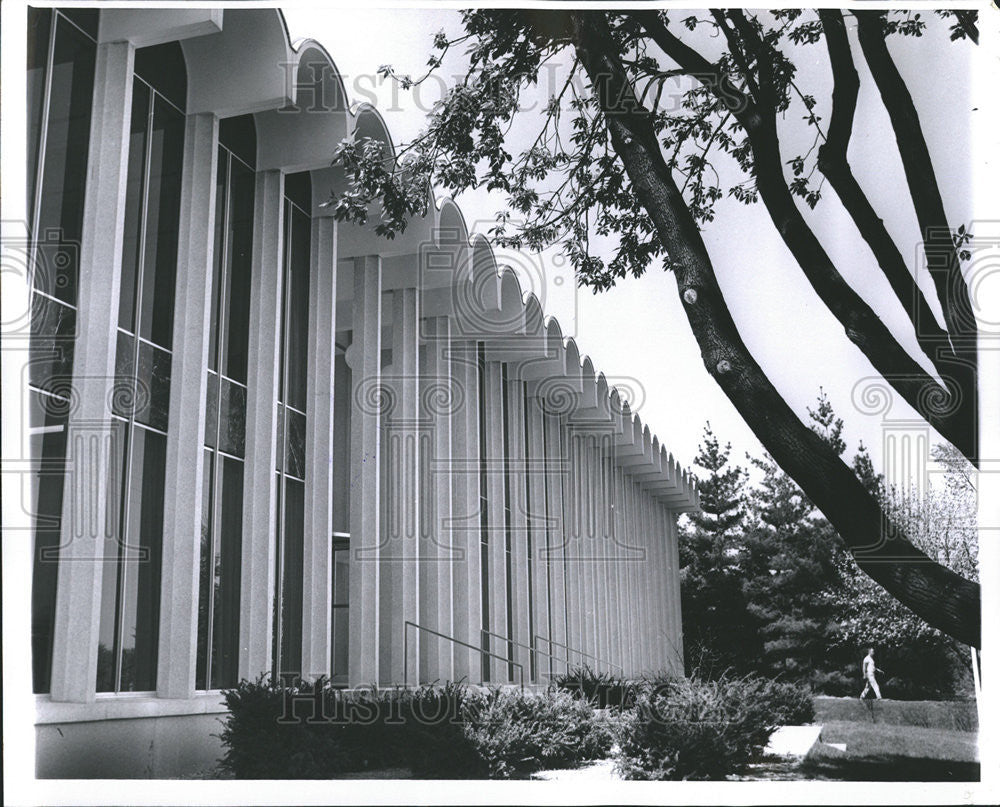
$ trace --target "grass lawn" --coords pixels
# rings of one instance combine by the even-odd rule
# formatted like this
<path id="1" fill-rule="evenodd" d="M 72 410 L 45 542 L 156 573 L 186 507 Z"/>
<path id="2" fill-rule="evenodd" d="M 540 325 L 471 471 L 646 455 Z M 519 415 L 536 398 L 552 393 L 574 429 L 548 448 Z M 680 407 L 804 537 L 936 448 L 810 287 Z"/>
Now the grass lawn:
<path id="1" fill-rule="evenodd" d="M 846 743 L 846 752 L 820 744 L 806 757 L 798 771 L 809 778 L 861 781 L 978 781 L 980 777 L 974 704 L 955 702 L 910 702 L 885 700 L 875 703 L 873 713 L 856 699 L 816 698 L 816 722 L 822 725 L 821 743 Z"/>
<path id="2" fill-rule="evenodd" d="M 842 698 L 818 696 L 814 699 L 816 713 L 815 722 L 822 725 L 841 721 L 910 726 L 953 730 L 963 732 L 976 732 L 978 727 L 976 706 L 974 702 L 962 701 L 901 701 L 885 699 L 881 701 L 870 701 L 872 712 L 858 698 Z"/>

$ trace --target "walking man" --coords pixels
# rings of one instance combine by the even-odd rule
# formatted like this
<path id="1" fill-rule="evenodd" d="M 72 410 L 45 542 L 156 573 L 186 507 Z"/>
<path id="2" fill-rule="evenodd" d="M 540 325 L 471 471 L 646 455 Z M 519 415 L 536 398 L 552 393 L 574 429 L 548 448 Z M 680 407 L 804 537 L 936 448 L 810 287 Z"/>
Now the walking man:
<path id="1" fill-rule="evenodd" d="M 882 699 L 877 681 L 875 675 L 876 672 L 882 673 L 883 671 L 876 667 L 874 656 L 874 648 L 868 647 L 868 653 L 863 660 L 862 665 L 862 675 L 865 680 L 865 685 L 860 697 L 863 701 L 868 694 L 870 690 L 874 692 L 876 699 Z"/>

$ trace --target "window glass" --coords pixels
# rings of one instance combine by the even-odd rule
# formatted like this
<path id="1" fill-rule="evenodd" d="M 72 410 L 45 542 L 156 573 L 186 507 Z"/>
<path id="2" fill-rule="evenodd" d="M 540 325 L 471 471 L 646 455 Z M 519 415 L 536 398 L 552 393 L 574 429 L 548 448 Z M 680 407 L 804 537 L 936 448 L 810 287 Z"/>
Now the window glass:
<path id="1" fill-rule="evenodd" d="M 307 212 L 311 211 L 311 177 L 309 172 L 299 172 L 285 176 L 285 195 L 287 199 Z"/>
<path id="2" fill-rule="evenodd" d="M 77 311 L 75 307 L 60 302 L 44 294 L 33 294 L 31 300 L 33 333 L 30 342 L 29 382 L 33 387 L 64 396 L 68 391 L 72 375 L 73 355 L 73 346 L 77 323 Z"/>
<path id="3" fill-rule="evenodd" d="M 255 191 L 254 172 L 242 163 L 233 159 L 231 173 L 231 207 L 228 236 L 230 247 L 227 254 L 228 264 L 226 311 L 225 321 L 227 335 L 223 364 L 226 374 L 235 381 L 245 384 L 247 379 L 249 319 L 252 260 L 253 226 Z"/>
<path id="4" fill-rule="evenodd" d="M 119 311 L 119 327 L 130 332 L 135 331 L 135 298 L 140 260 L 140 247 L 142 210 L 145 182 L 146 144 L 151 92 L 144 82 L 134 80 L 128 153 L 128 162 L 126 187 Z"/>
<path id="5" fill-rule="evenodd" d="M 235 685 L 238 675 L 241 551 L 245 443 L 247 352 L 249 333 L 249 301 L 254 205 L 254 174 L 231 151 L 233 127 L 221 126 L 218 159 L 213 286 L 207 378 L 205 443 L 206 493 L 212 500 L 204 519 L 202 557 L 199 582 L 198 689 L 217 689 Z M 252 118 L 247 116 L 252 137 Z"/>
<path id="6" fill-rule="evenodd" d="M 74 337 L 76 333 L 79 260 L 87 171 L 96 47 L 93 40 L 69 22 L 62 13 L 49 9 L 28 9 L 26 97 L 27 137 L 27 198 L 29 225 L 33 241 L 31 260 L 31 327 L 29 382 L 31 388 L 30 451 L 39 471 L 32 478 L 30 506 L 34 517 L 34 553 L 32 577 L 32 601 L 33 691 L 43 693 L 50 689 L 51 647 L 57 582 L 66 444 L 66 416 L 71 406 Z"/>
<path id="7" fill-rule="evenodd" d="M 43 123 L 45 88 L 51 36 L 51 29 L 53 13 L 51 9 L 39 9 L 28 7 L 27 73 L 26 77 L 27 93 L 27 209 L 30 215 L 35 205 L 35 189 L 38 166 L 38 154 Z"/>
<path id="8" fill-rule="evenodd" d="M 34 544 L 32 587 L 32 652 L 34 692 L 48 692 L 50 682 L 50 670 L 60 535 L 63 493 L 63 460 L 66 448 L 66 409 L 59 410 L 48 404 L 55 399 L 42 400 L 43 396 L 33 392 L 34 411 L 44 412 L 44 419 L 31 437 L 31 455 L 40 459 L 41 469 L 36 477 L 33 494 Z"/>
<path id="9" fill-rule="evenodd" d="M 238 158 L 248 166 L 252 168 L 256 167 L 256 135 L 253 114 L 220 119 L 219 140 L 220 144 L 230 151 Z"/>
<path id="10" fill-rule="evenodd" d="M 143 265 L 139 335 L 165 348 L 171 348 L 176 268 L 184 137 L 184 115 L 161 97 L 155 96 L 148 165 L 148 189 L 146 200 Z"/>
<path id="11" fill-rule="evenodd" d="M 93 39 L 98 38 L 99 22 L 99 9 L 95 8 L 61 8 L 60 12 L 70 19 Z"/>
<path id="12" fill-rule="evenodd" d="M 128 445 L 119 454 L 122 460 L 120 483 L 122 507 L 119 512 L 117 536 L 108 540 L 109 546 L 105 555 L 97 682 L 99 691 L 147 691 L 156 689 L 157 650 L 159 619 L 159 592 L 162 546 L 163 495 L 166 449 L 166 436 L 141 428 L 133 428 L 127 436 Z"/>
<path id="13" fill-rule="evenodd" d="M 222 451 L 240 458 L 245 456 L 245 430 L 246 398 L 247 392 L 245 386 L 223 379 L 221 383 L 221 395 L 220 399 L 218 448 Z"/>
<path id="14" fill-rule="evenodd" d="M 350 573 L 349 540 L 335 537 L 333 555 L 332 598 L 332 638 L 331 679 L 334 684 L 347 684 L 349 669 L 349 577 Z"/>
<path id="15" fill-rule="evenodd" d="M 275 529 L 275 536 L 279 566 L 275 583 L 273 665 L 273 673 L 288 680 L 300 674 L 302 618 L 302 562 L 304 531 L 304 498 L 306 411 L 306 369 L 308 326 L 308 289 L 311 232 L 311 221 L 308 214 L 296 207 L 288 193 L 296 194 L 308 187 L 308 173 L 286 177 L 285 222 L 285 253 L 283 265 L 282 304 L 281 312 L 277 446 L 279 505 Z"/>
<path id="16" fill-rule="evenodd" d="M 203 453 L 203 479 L 200 545 L 198 624 L 198 633 L 196 663 L 196 689 L 203 690 L 207 689 L 207 678 L 210 612 L 212 594 L 211 585 L 215 567 L 212 540 L 213 491 L 214 465 L 215 454 L 206 449 Z"/>
<path id="17" fill-rule="evenodd" d="M 41 245 L 34 275 L 34 287 L 71 305 L 76 304 L 80 241 L 82 233 L 83 212 L 96 50 L 94 42 L 57 14 L 56 33 L 49 83 L 49 99 L 42 172 L 42 190 L 37 202 L 37 237 Z"/>
<path id="18" fill-rule="evenodd" d="M 98 655 L 97 691 L 148 691 L 156 688 L 166 448 L 172 358 L 171 354 L 184 135 L 184 114 L 157 91 L 186 81 L 182 60 L 170 61 L 170 53 L 181 54 L 175 42 L 173 48 L 137 50 L 129 144 L 116 369 L 116 389 L 111 404 L 116 419 L 115 446 L 120 461 L 111 464 L 119 476 L 109 481 L 109 491 L 118 491 L 116 538 L 106 541 Z"/>
<path id="19" fill-rule="evenodd" d="M 223 263 L 226 251 L 226 216 L 229 161 L 229 152 L 220 146 L 218 150 L 218 167 L 216 177 L 216 196 L 213 241 L 213 263 L 212 310 L 210 319 L 208 369 L 215 372 L 219 370 L 218 356 L 219 350 L 218 345 L 220 326 L 220 309 L 224 295 L 225 272 Z"/>
<path id="20" fill-rule="evenodd" d="M 274 626 L 272 647 L 273 675 L 289 684 L 301 674 L 302 586 L 303 560 L 304 498 L 304 483 L 285 477 L 283 482 L 279 473 L 279 489 L 276 531 L 279 538 L 279 548 L 274 607 Z"/>
<path id="21" fill-rule="evenodd" d="M 334 375 L 334 436 L 333 447 L 334 457 L 333 492 L 333 532 L 350 533 L 350 501 L 351 479 L 350 465 L 351 435 L 351 417 L 353 380 L 351 371 L 344 358 L 343 353 L 338 351 L 335 358 Z"/>
<path id="22" fill-rule="evenodd" d="M 286 328 L 284 402 L 302 411 L 306 410 L 306 393 L 309 275 L 311 221 L 307 215 L 293 205 L 287 205 L 290 217 L 289 238 L 288 269 L 285 275 L 285 298 L 286 302 L 285 321 Z"/>
<path id="23" fill-rule="evenodd" d="M 134 69 L 136 74 L 153 87 L 175 106 L 181 109 L 186 107 L 187 86 L 185 61 L 180 44 L 177 41 L 149 47 L 139 48 L 135 51 Z"/>
<path id="24" fill-rule="evenodd" d="M 222 475 L 219 514 L 220 529 L 216 531 L 215 541 L 213 645 L 212 685 L 214 689 L 235 685 L 238 678 L 240 601 L 241 591 L 243 487 L 244 464 L 239 461 L 223 456 L 221 464 Z"/>

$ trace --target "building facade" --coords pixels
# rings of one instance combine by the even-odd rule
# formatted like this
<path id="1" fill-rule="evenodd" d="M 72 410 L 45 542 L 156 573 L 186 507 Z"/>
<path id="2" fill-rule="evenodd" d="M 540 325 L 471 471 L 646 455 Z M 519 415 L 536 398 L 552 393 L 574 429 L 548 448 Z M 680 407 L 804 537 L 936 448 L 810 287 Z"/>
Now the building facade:
<path id="1" fill-rule="evenodd" d="M 450 680 L 533 687 L 577 664 L 626 675 L 683 667 L 676 530 L 676 514 L 697 507 L 697 487 L 650 431 L 507 268 L 499 272 L 488 242 L 470 235 L 454 202 L 442 200 L 392 241 L 378 237 L 373 226 L 339 225 L 324 203 L 348 182 L 330 159 L 344 137 L 393 144 L 379 115 L 369 106 L 352 107 L 332 60 L 316 42 L 290 43 L 280 12 L 272 9 L 28 9 L 28 206 L 33 247 L 29 430 L 35 470 L 25 503 L 33 517 L 32 654 L 39 777 L 164 776 L 205 768 L 218 754 L 219 691 L 244 679 L 328 676 L 335 684 L 392 686 Z"/>

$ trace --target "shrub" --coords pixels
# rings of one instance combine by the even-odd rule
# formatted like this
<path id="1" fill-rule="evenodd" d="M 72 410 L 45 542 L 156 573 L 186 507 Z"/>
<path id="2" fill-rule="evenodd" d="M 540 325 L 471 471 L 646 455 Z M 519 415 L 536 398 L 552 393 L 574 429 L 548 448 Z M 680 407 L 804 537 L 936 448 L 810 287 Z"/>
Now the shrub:
<path id="1" fill-rule="evenodd" d="M 609 753 L 613 740 L 610 727 L 598 717 L 590 704 L 565 692 L 556 690 L 538 696 L 511 690 L 493 690 L 486 694 L 466 700 L 467 736 L 471 739 L 491 778 L 518 778 L 543 769 L 573 766 L 583 761 L 603 757 Z"/>
<path id="2" fill-rule="evenodd" d="M 771 732 L 778 724 L 769 704 L 761 699 L 761 683 L 753 679 L 725 679 L 713 681 L 697 681 L 685 679 L 658 679 L 647 687 L 638 698 L 636 712 L 625 718 L 616 768 L 628 779 L 720 779 L 743 768 L 761 754 Z"/>
<path id="3" fill-rule="evenodd" d="M 484 776 L 485 768 L 470 740 L 466 737 L 463 716 L 467 693 L 462 686 L 425 687 L 413 692 L 400 690 L 378 691 L 374 689 L 347 691 L 331 687 L 326 681 L 299 681 L 295 687 L 282 687 L 260 678 L 254 683 L 245 681 L 223 693 L 230 713 L 220 737 L 227 750 L 219 767 L 239 778 L 330 778 L 346 772 L 405 766 L 418 776 L 429 778 L 474 778 Z"/>
<path id="4" fill-rule="evenodd" d="M 632 708 L 635 704 L 636 686 L 627 680 L 609 673 L 597 673 L 588 666 L 588 665 L 571 669 L 566 673 L 556 678 L 555 683 L 556 688 L 585 699 L 597 708 Z"/>
<path id="5" fill-rule="evenodd" d="M 294 687 L 279 686 L 260 678 L 223 692 L 230 713 L 220 737 L 226 749 L 220 768 L 240 779 L 334 778 L 344 773 L 404 766 L 419 778 L 507 778 L 525 776 L 544 767 L 572 766 L 581 761 L 607 755 L 613 740 L 610 725 L 599 718 L 590 704 L 561 691 L 532 695 L 510 690 L 475 693 L 460 685 L 428 686 L 415 691 L 363 689 L 348 691 L 331 687 L 326 681 L 298 681 Z"/>
<path id="6" fill-rule="evenodd" d="M 755 681 L 757 688 L 756 696 L 764 709 L 777 725 L 802 725 L 812 723 L 815 718 L 815 709 L 813 695 L 808 686 L 789 682 L 779 682 L 762 679 L 750 679 Z"/>

